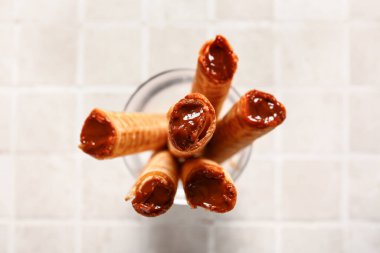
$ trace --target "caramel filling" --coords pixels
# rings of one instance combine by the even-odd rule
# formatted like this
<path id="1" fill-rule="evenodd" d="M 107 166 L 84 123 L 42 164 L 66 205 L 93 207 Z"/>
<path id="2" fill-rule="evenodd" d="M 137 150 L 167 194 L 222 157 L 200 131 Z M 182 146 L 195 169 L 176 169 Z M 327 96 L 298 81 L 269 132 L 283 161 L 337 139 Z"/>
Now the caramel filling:
<path id="1" fill-rule="evenodd" d="M 183 99 L 177 103 L 171 115 L 169 132 L 174 146 L 181 150 L 189 150 L 195 144 L 204 138 L 210 125 L 210 121 L 207 116 L 205 112 L 206 108 L 202 103 L 196 100 L 192 99 Z"/>
<path id="2" fill-rule="evenodd" d="M 193 206 L 200 206 L 215 212 L 226 212 L 231 210 L 234 208 L 236 201 L 236 196 L 237 194 L 234 185 L 225 180 L 225 174 L 205 169 L 201 169 L 191 174 L 190 177 L 187 181 L 185 188 L 186 194 L 189 201 Z"/>
<path id="3" fill-rule="evenodd" d="M 211 76 L 217 80 L 222 81 L 226 81 L 232 77 L 236 68 L 236 63 L 234 60 L 234 54 L 228 44 L 227 40 L 223 36 L 218 35 L 209 47 L 208 51 L 205 57 L 205 66 L 207 71 Z"/>
<path id="4" fill-rule="evenodd" d="M 100 114 L 95 111 L 94 110 L 86 120 L 83 126 L 80 139 L 81 143 L 80 148 L 86 153 L 95 157 L 100 158 L 109 156 L 111 154 L 113 145 L 115 140 L 115 131 L 110 121 Z"/>
<path id="5" fill-rule="evenodd" d="M 147 181 L 143 181 L 143 184 L 138 186 L 134 200 L 132 202 L 134 209 L 139 213 L 145 216 L 149 216 L 150 217 L 159 215 L 164 213 L 170 208 L 173 203 L 175 193 L 174 184 L 164 178 L 167 176 L 157 176 L 157 175 Z"/>
<path id="6" fill-rule="evenodd" d="M 285 119 L 286 115 L 285 107 L 279 102 L 271 95 L 260 91 L 254 90 L 246 94 L 247 103 L 246 104 L 247 119 L 253 124 L 259 127 L 276 126 L 281 123 Z"/>

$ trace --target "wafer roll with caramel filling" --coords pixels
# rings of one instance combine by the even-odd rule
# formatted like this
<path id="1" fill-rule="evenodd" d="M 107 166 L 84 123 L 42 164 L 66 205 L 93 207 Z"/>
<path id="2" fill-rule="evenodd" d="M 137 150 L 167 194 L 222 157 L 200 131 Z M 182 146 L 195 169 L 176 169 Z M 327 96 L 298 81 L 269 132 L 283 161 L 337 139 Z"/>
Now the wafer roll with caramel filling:
<path id="1" fill-rule="evenodd" d="M 237 67 L 238 58 L 235 54 L 227 39 L 220 35 L 217 35 L 216 38 L 205 43 L 200 50 L 198 59 L 197 66 L 192 88 L 192 92 L 201 93 L 207 97 L 215 109 L 217 117 L 221 110 L 223 103 L 227 96 L 235 72 Z"/>
<path id="2" fill-rule="evenodd" d="M 177 163 L 168 151 L 160 151 L 152 156 L 148 163 L 136 181 L 130 192 L 125 199 L 127 201 L 131 199 L 133 208 L 140 214 L 148 217 L 152 217 L 160 215 L 164 213 L 172 206 L 177 188 L 178 180 Z"/>
<path id="3" fill-rule="evenodd" d="M 255 140 L 274 129 L 284 121 L 286 117 L 286 110 L 283 104 L 278 101 L 275 97 L 270 94 L 255 90 L 251 90 L 244 95 L 240 99 L 221 120 L 217 123 L 217 127 L 212 139 L 209 143 L 205 152 L 205 157 L 215 161 L 221 163 L 242 149 L 250 144 Z"/>
<path id="4" fill-rule="evenodd" d="M 232 210 L 236 204 L 237 192 L 233 182 L 229 174 L 218 164 L 210 160 L 198 158 L 199 159 L 189 160 L 183 164 L 181 172 L 181 178 L 189 207 L 195 208 L 199 206 L 214 212 L 223 213 Z"/>
<path id="5" fill-rule="evenodd" d="M 135 153 L 148 150 L 153 150 L 161 148 L 167 143 L 167 121 L 165 115 L 136 113 L 112 112 L 99 109 L 94 109 L 90 114 L 84 123 L 80 138 L 81 143 L 79 146 L 84 152 L 98 159 L 104 159 L 117 157 Z"/>
<path id="6" fill-rule="evenodd" d="M 183 158 L 200 155 L 208 142 L 211 138 L 215 130 L 216 120 L 215 112 L 213 107 L 206 97 L 198 93 L 191 93 L 178 102 L 169 110 L 167 115 L 169 124 L 168 129 L 168 144 L 170 152 L 177 157 L 183 157 Z"/>

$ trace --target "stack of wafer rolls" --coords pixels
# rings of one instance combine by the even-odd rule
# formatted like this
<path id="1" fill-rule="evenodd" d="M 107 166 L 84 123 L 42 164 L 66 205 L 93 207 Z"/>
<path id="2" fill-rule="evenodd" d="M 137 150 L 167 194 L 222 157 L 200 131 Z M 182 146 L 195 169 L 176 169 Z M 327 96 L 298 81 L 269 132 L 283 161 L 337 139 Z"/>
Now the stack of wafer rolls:
<path id="1" fill-rule="evenodd" d="M 135 211 L 145 217 L 153 217 L 166 213 L 173 204 L 177 190 L 178 180 L 182 180 L 183 187 L 188 205 L 192 208 L 200 207 L 212 212 L 223 213 L 231 211 L 235 206 L 237 198 L 237 190 L 232 179 L 224 162 L 249 145 L 282 124 L 286 117 L 286 108 L 273 95 L 257 90 L 250 90 L 241 97 L 219 121 L 218 117 L 230 88 L 237 66 L 238 58 L 225 37 L 218 35 L 214 39 L 206 42 L 199 52 L 196 71 L 191 88 L 187 95 L 168 107 L 166 114 L 157 114 L 126 112 L 112 112 L 95 108 L 89 115 L 84 123 L 80 137 L 80 149 L 95 158 L 100 159 L 114 158 L 150 150 L 153 156 L 141 167 L 141 172 L 125 199 L 130 200 Z"/>
<path id="2" fill-rule="evenodd" d="M 154 154 L 143 170 L 129 193 L 125 199 L 127 201 L 132 199 L 133 208 L 140 214 L 148 217 L 152 217 L 160 215 L 164 213 L 172 206 L 177 189 L 178 177 L 177 162 L 168 151 L 161 151 Z"/>

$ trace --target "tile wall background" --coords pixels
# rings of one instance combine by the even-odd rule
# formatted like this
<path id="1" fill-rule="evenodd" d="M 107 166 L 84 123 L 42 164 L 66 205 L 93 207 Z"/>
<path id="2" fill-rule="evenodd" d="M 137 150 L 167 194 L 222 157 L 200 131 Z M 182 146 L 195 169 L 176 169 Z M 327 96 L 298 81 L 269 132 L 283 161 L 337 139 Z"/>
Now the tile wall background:
<path id="1" fill-rule="evenodd" d="M 0 253 L 57 252 L 192 252 L 339 253 L 380 253 L 380 50 L 380 2 L 376 0 L 195 0 L 191 1 L 179 0 L 0 0 Z M 278 130 L 256 142 L 250 164 L 237 183 L 240 198 L 234 211 L 223 216 L 175 206 L 165 215 L 155 219 L 146 219 L 136 215 L 130 205 L 122 201 L 133 180 L 120 159 L 98 162 L 82 154 L 77 148 L 81 123 L 92 107 L 97 106 L 112 110 L 120 110 L 136 86 L 152 74 L 174 67 L 195 67 L 197 52 L 202 42 L 218 33 L 226 34 L 241 59 L 234 85 L 240 91 L 256 88 L 274 93 L 288 107 L 288 119 Z"/>

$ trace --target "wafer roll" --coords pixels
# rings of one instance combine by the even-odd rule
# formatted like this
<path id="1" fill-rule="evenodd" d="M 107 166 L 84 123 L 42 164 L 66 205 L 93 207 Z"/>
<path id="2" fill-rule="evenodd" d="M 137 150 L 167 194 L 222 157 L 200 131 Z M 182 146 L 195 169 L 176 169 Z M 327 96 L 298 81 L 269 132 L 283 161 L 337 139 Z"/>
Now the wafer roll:
<path id="1" fill-rule="evenodd" d="M 132 207 L 141 215 L 149 217 L 154 217 L 164 213 L 172 206 L 177 188 L 178 180 L 177 163 L 168 151 L 161 151 L 153 155 L 136 181 L 128 195 L 125 197 L 125 201 L 132 200 Z"/>
<path id="2" fill-rule="evenodd" d="M 168 144 L 170 152 L 177 157 L 188 157 L 200 155 L 208 142 L 211 138 L 215 130 L 216 120 L 215 112 L 213 107 L 206 97 L 198 93 L 191 93 L 177 103 L 169 110 L 167 115 L 169 124 L 168 131 Z"/>
<path id="3" fill-rule="evenodd" d="M 168 151 L 160 151 L 152 156 L 150 160 L 136 181 L 130 192 L 125 199 L 127 201 L 131 199 L 133 208 L 140 214 L 148 217 L 152 217 L 160 215 L 164 213 L 172 206 L 177 189 L 178 179 L 177 164 L 175 160 Z"/>
<path id="4" fill-rule="evenodd" d="M 207 97 L 215 109 L 217 117 L 221 110 L 223 103 L 227 96 L 235 71 L 236 71 L 238 59 L 228 41 L 222 35 L 217 35 L 216 38 L 205 43 L 200 50 L 198 59 L 197 66 L 192 88 L 192 92 L 201 93 Z"/>
<path id="5" fill-rule="evenodd" d="M 242 149 L 250 144 L 255 140 L 274 129 L 284 121 L 286 117 L 286 110 L 283 104 L 276 100 L 275 96 L 256 90 L 251 90 L 244 95 L 240 99 L 221 120 L 217 123 L 217 127 L 212 139 L 209 143 L 205 152 L 205 157 L 215 161 L 221 163 Z"/>
<path id="6" fill-rule="evenodd" d="M 81 143 L 79 146 L 84 152 L 98 159 L 104 159 L 117 157 L 144 151 L 162 148 L 167 143 L 167 123 L 165 115 L 153 114 L 114 112 L 105 111 L 100 109 L 94 109 L 87 118 L 83 126 L 80 138 Z"/>
<path id="7" fill-rule="evenodd" d="M 181 178 L 189 207 L 195 208 L 199 206 L 214 212 L 223 213 L 232 210 L 236 204 L 237 192 L 233 182 L 229 174 L 218 164 L 210 160 L 198 158 L 199 159 L 189 160 L 183 164 L 181 172 Z"/>

